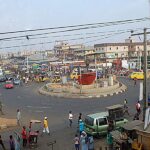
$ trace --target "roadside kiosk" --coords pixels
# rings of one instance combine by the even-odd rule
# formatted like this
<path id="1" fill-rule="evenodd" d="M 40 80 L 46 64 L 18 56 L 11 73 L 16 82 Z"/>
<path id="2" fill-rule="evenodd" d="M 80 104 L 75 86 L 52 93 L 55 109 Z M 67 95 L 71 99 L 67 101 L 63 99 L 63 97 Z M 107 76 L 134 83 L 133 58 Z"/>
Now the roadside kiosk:
<path id="1" fill-rule="evenodd" d="M 114 141 L 114 145 L 118 145 L 118 146 L 120 149 L 121 150 L 133 149 L 136 150 L 142 150 L 142 144 L 140 143 L 138 143 L 137 138 L 138 140 L 138 135 L 136 131 L 136 127 L 140 126 L 143 122 L 139 120 L 134 120 L 132 121 L 131 121 L 121 126 L 121 127 L 120 131 L 116 130 L 111 132 L 112 134 L 113 139 Z"/>

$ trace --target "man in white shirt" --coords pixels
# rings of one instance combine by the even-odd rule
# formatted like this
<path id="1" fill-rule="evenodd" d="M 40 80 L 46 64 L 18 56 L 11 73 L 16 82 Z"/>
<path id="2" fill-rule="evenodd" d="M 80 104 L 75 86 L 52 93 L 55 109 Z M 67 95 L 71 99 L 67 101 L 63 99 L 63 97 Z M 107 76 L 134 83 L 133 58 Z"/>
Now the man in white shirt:
<path id="1" fill-rule="evenodd" d="M 17 109 L 17 125 L 20 126 L 21 124 L 20 123 L 21 117 L 21 113 L 19 109 Z"/>
<path id="2" fill-rule="evenodd" d="M 71 111 L 69 111 L 69 126 L 72 127 L 72 125 L 73 115 Z"/>

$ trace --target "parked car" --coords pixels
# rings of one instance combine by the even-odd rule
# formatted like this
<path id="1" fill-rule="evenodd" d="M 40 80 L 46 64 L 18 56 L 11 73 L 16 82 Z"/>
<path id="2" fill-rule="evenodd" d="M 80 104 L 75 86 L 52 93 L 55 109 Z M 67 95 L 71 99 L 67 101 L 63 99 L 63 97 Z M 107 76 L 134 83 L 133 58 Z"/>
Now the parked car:
<path id="1" fill-rule="evenodd" d="M 13 82 L 15 85 L 20 85 L 20 79 L 16 78 L 15 79 L 14 77 Z"/>
<path id="2" fill-rule="evenodd" d="M 5 74 L 6 80 L 13 80 L 13 76 L 11 74 L 7 74 L 6 76 Z"/>
<path id="3" fill-rule="evenodd" d="M 3 86 L 7 89 L 10 89 L 14 87 L 13 82 L 11 81 L 6 81 L 5 85 Z"/>
<path id="4" fill-rule="evenodd" d="M 0 76 L 0 82 L 5 82 L 6 81 L 6 77 L 4 76 Z"/>

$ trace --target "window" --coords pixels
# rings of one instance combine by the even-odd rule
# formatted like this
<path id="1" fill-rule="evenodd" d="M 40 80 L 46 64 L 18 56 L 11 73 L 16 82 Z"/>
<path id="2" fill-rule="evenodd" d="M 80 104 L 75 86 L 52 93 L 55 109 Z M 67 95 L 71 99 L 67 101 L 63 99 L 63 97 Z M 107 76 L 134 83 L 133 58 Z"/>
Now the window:
<path id="1" fill-rule="evenodd" d="M 104 50 L 104 48 L 101 49 Z"/>
<path id="2" fill-rule="evenodd" d="M 116 49 L 118 50 L 118 46 Z"/>
<path id="3" fill-rule="evenodd" d="M 110 49 L 111 51 L 111 46 Z"/>
<path id="4" fill-rule="evenodd" d="M 99 120 L 98 118 L 99 124 L 99 126 L 103 125 L 107 125 L 107 119 L 105 118 L 100 118 Z"/>
<path id="5" fill-rule="evenodd" d="M 123 48 L 126 49 L 126 47 Z"/>
<path id="6" fill-rule="evenodd" d="M 94 119 L 90 117 L 87 116 L 85 119 L 85 123 L 88 125 L 93 126 Z"/>

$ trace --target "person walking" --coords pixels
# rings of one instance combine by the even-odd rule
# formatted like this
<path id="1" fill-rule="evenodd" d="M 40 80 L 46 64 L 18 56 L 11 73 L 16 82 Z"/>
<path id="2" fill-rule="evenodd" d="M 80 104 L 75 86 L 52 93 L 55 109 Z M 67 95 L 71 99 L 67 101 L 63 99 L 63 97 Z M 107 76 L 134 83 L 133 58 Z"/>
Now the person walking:
<path id="1" fill-rule="evenodd" d="M 136 104 L 136 110 L 139 115 L 141 112 L 141 106 L 139 100 Z"/>
<path id="2" fill-rule="evenodd" d="M 79 128 L 80 136 L 81 134 L 84 130 L 84 122 L 81 120 L 79 120 Z"/>
<path id="3" fill-rule="evenodd" d="M 44 126 L 43 131 L 43 133 L 46 133 L 46 131 L 49 136 L 50 134 L 48 124 L 48 118 L 46 117 L 44 117 L 43 126 Z"/>
<path id="4" fill-rule="evenodd" d="M 79 150 L 80 146 L 80 140 L 77 134 L 76 134 L 74 139 L 75 145 L 75 150 Z"/>
<path id="5" fill-rule="evenodd" d="M 127 103 L 127 99 L 124 99 L 124 109 L 126 107 L 128 102 Z"/>
<path id="6" fill-rule="evenodd" d="M 81 134 L 80 139 L 81 146 L 81 150 L 88 150 L 88 138 L 86 132 L 83 131 Z"/>
<path id="7" fill-rule="evenodd" d="M 6 150 L 1 136 L 0 134 L 0 144 L 3 149 L 4 150 Z"/>
<path id="8" fill-rule="evenodd" d="M 72 127 L 73 120 L 72 122 L 73 119 L 73 116 L 72 111 L 69 111 L 69 126 Z"/>
<path id="9" fill-rule="evenodd" d="M 127 114 L 128 114 L 129 117 L 130 115 L 128 109 L 127 102 L 128 104 L 127 99 L 125 99 L 124 102 L 124 115 Z"/>
<path id="10" fill-rule="evenodd" d="M 81 119 L 82 121 L 82 113 L 79 113 L 78 122 L 78 124 Z"/>
<path id="11" fill-rule="evenodd" d="M 0 111 L 1 115 L 4 115 L 2 107 L 3 107 L 2 104 L 1 100 L 0 102 Z"/>
<path id="12" fill-rule="evenodd" d="M 10 135 L 10 139 L 9 142 L 10 146 L 10 150 L 15 150 L 15 142 L 12 135 Z"/>
<path id="13" fill-rule="evenodd" d="M 136 86 L 137 82 L 137 80 L 138 79 L 134 78 L 134 86 Z"/>
<path id="14" fill-rule="evenodd" d="M 88 150 L 94 150 L 94 140 L 92 135 L 88 137 Z"/>
<path id="15" fill-rule="evenodd" d="M 26 147 L 27 143 L 27 133 L 26 128 L 27 127 L 23 126 L 22 133 L 23 145 L 23 147 Z"/>
<path id="16" fill-rule="evenodd" d="M 15 140 L 15 150 L 21 150 L 20 142 L 20 138 L 18 136 Z"/>
<path id="17" fill-rule="evenodd" d="M 17 109 L 17 125 L 20 126 L 22 124 L 20 123 L 21 117 L 21 113 L 19 109 Z"/>
<path id="18" fill-rule="evenodd" d="M 109 131 L 107 134 L 107 142 L 109 149 L 110 150 L 114 149 L 113 148 L 113 138 L 111 133 Z"/>

